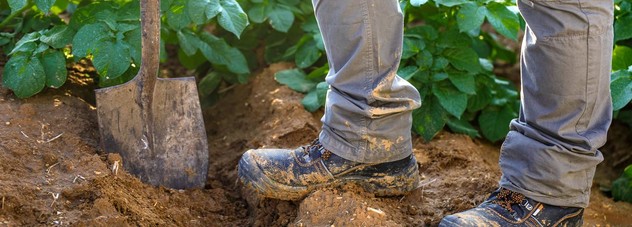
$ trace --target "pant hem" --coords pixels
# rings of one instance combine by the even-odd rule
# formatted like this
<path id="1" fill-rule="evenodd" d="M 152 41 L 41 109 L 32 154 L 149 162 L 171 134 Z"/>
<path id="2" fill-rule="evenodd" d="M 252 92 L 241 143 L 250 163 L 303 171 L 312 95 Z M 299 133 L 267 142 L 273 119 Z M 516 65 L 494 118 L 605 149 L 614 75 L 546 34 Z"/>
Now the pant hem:
<path id="1" fill-rule="evenodd" d="M 338 141 L 323 130 L 319 135 L 319 139 L 324 148 L 341 157 L 348 160 L 363 163 L 383 163 L 401 160 L 409 156 L 413 153 L 411 139 L 404 142 L 399 145 L 394 145 L 394 149 L 389 151 L 385 150 L 381 151 L 373 150 L 369 151 L 368 148 L 360 148 L 349 145 L 349 144 Z M 366 153 L 392 153 L 389 155 L 371 155 Z M 403 151 L 394 155 L 393 151 Z M 357 155 L 362 154 L 364 155 Z"/>

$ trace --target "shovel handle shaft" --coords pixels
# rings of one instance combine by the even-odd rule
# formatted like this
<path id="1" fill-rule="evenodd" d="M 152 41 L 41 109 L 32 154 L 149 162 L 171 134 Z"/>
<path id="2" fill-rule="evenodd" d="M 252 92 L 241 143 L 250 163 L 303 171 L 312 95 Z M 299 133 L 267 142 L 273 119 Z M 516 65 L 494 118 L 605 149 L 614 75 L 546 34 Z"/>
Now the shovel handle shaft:
<path id="1" fill-rule="evenodd" d="M 142 70 L 140 81 L 143 86 L 143 96 L 152 95 L 154 89 L 159 67 L 160 45 L 160 0 L 140 0 L 141 16 L 142 41 L 141 62 L 141 72 Z"/>
<path id="2" fill-rule="evenodd" d="M 154 90 L 155 90 L 159 66 L 160 44 L 160 0 L 140 0 L 142 40 L 141 38 L 141 61 L 140 76 L 134 79 L 140 91 L 140 104 L 144 111 L 142 111 L 141 120 L 144 124 L 143 130 L 143 135 L 147 136 L 146 140 L 148 147 L 154 147 L 154 141 L 152 135 L 154 135 L 153 108 Z"/>

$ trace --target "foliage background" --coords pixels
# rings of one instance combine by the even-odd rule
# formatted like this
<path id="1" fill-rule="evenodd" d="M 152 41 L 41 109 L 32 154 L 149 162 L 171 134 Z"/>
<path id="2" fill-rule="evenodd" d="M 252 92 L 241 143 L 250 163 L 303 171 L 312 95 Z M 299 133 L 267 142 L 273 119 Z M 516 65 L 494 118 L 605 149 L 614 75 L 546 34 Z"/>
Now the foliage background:
<path id="1" fill-rule="evenodd" d="M 423 99 L 423 106 L 414 112 L 413 131 L 428 141 L 446 126 L 452 131 L 485 138 L 493 142 L 503 139 L 508 130 L 508 122 L 517 116 L 519 105 L 519 95 L 514 84 L 498 72 L 497 67 L 510 67 L 518 62 L 516 49 L 507 48 L 507 43 L 517 43 L 524 24 L 513 1 L 499 0 L 401 0 L 401 7 L 405 17 L 404 51 L 398 74 L 408 80 L 418 89 Z M 290 0 L 162 0 L 161 5 L 162 14 L 161 45 L 163 62 L 167 57 L 166 45 L 176 46 L 178 62 L 188 69 L 194 70 L 199 81 L 200 96 L 203 104 L 210 105 L 221 96 L 217 88 L 237 83 L 247 83 L 251 72 L 274 62 L 287 61 L 296 63 L 296 69 L 279 72 L 275 77 L 280 82 L 306 95 L 302 102 L 307 110 L 315 111 L 323 106 L 328 86 L 324 81 L 328 68 L 321 38 L 310 1 Z M 84 1 L 80 0 L 0 0 L 0 47 L 8 59 L 3 74 L 3 85 L 11 89 L 19 98 L 26 98 L 36 94 L 46 87 L 58 88 L 64 84 L 67 78 L 66 64 L 84 59 L 90 60 L 98 72 L 98 85 L 104 87 L 124 83 L 137 74 L 140 62 L 139 0 Z M 611 85 L 616 118 L 632 126 L 632 112 L 629 104 L 632 99 L 632 0 L 616 0 L 613 70 Z"/>

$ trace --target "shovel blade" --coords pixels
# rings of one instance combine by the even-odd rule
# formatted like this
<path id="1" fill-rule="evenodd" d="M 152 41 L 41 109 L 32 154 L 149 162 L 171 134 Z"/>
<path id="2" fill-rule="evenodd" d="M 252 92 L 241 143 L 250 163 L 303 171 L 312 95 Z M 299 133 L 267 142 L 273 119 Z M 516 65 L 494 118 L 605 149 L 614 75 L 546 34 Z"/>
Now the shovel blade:
<path id="1" fill-rule="evenodd" d="M 96 90 L 97 110 L 102 147 L 108 153 L 119 153 L 123 160 L 123 167 L 142 181 L 157 186 L 163 186 L 176 189 L 195 188 L 200 188 L 205 185 L 208 168 L 208 145 L 196 85 L 194 78 L 163 79 L 161 78 L 156 81 L 152 105 L 144 108 L 141 104 L 140 95 L 141 85 L 134 80 L 122 85 Z M 148 111 L 146 108 L 151 108 L 150 119 L 144 121 L 142 115 Z"/>

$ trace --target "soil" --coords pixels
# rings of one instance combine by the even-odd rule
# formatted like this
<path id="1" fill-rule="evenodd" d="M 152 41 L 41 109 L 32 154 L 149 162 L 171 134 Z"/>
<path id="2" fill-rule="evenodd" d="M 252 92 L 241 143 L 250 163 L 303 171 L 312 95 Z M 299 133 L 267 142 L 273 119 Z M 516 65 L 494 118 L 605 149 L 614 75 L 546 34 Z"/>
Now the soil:
<path id="1" fill-rule="evenodd" d="M 302 95 L 276 83 L 273 78 L 274 71 L 291 68 L 291 64 L 275 64 L 257 74 L 249 84 L 235 86 L 225 90 L 224 97 L 215 105 L 203 110 L 205 119 L 210 150 L 210 166 L 205 189 L 176 190 L 146 185 L 117 166 L 126 164 L 118 155 L 104 153 L 99 147 L 99 136 L 91 80 L 81 75 L 94 73 L 79 66 L 69 66 L 73 79 L 61 89 L 50 89 L 32 98 L 21 100 L 4 88 L 0 89 L 0 226 L 269 226 L 434 226 L 445 215 L 472 208 L 485 199 L 488 193 L 496 188 L 500 172 L 497 164 L 499 145 L 447 132 L 440 133 L 433 141 L 426 143 L 420 138 L 414 139 L 414 152 L 421 170 L 422 187 L 405 196 L 384 198 L 375 197 L 356 188 L 348 187 L 317 190 L 299 202 L 262 199 L 249 199 L 236 179 L 236 164 L 245 150 L 264 147 L 294 147 L 312 142 L 319 130 L 322 112 L 313 114 L 304 110 L 300 103 Z M 632 204 L 615 202 L 600 190 L 600 186 L 607 186 L 630 161 L 632 139 L 624 126 L 616 125 L 611 132 L 611 139 L 604 149 L 606 160 L 600 167 L 591 196 L 591 206 L 586 210 L 585 223 L 589 226 L 619 226 L 632 225 Z"/>

